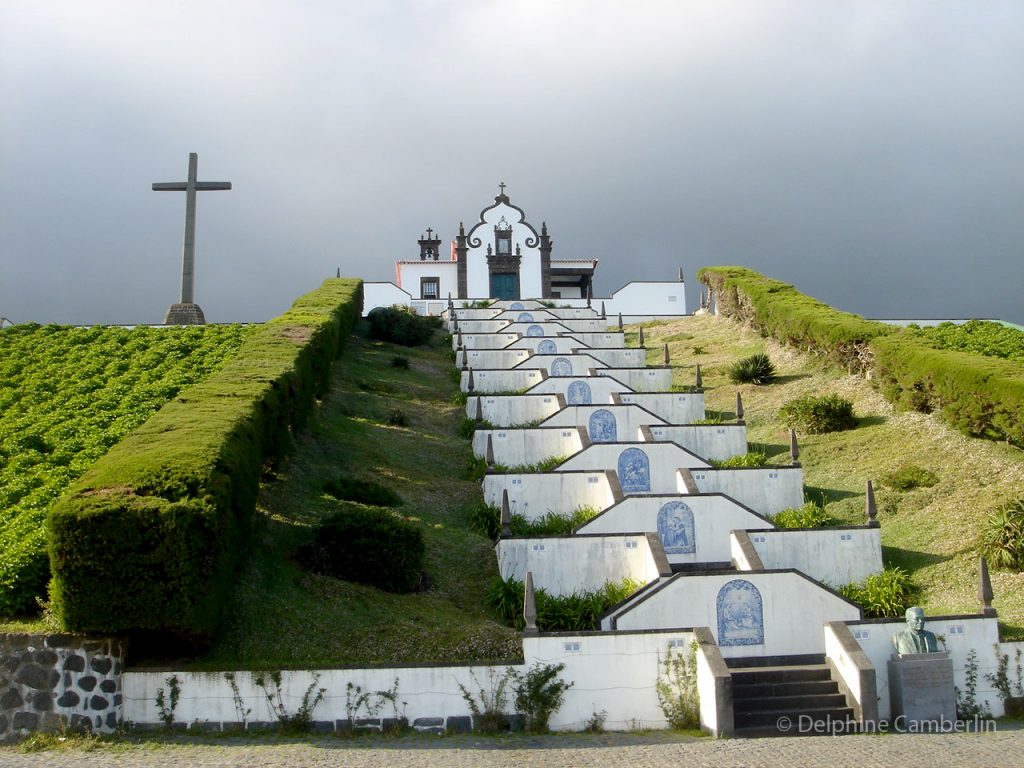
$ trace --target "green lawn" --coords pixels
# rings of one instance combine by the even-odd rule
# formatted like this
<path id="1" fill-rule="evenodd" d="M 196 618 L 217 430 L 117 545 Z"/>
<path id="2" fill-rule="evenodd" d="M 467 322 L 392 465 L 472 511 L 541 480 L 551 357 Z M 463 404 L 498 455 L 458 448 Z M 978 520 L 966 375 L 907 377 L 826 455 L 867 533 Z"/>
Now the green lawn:
<path id="1" fill-rule="evenodd" d="M 647 325 L 644 329 L 650 364 L 662 364 L 662 344 L 669 342 L 675 385 L 693 384 L 695 364 L 701 364 L 708 409 L 721 410 L 734 419 L 736 390 L 742 393 L 750 443 L 767 451 L 771 462 L 788 463 L 788 432 L 778 417 L 778 409 L 789 400 L 811 394 L 836 393 L 851 400 L 861 421 L 856 430 L 799 437 L 808 500 L 826 499 L 829 514 L 849 524 L 863 523 L 865 481 L 875 481 L 885 561 L 908 569 L 922 590 L 920 602 L 930 614 L 965 613 L 977 611 L 977 531 L 992 508 L 1024 495 L 1024 453 L 1008 445 L 964 437 L 927 414 L 895 412 L 866 379 L 824 365 L 819 359 L 780 345 L 725 318 L 703 316 Z M 993 572 L 994 604 L 1000 615 L 1004 638 L 1024 638 L 1024 574 Z M 727 374 L 729 365 L 738 358 L 766 350 L 780 374 L 778 382 L 763 386 L 731 384 Z M 902 492 L 880 487 L 877 480 L 904 463 L 914 464 L 934 472 L 940 480 L 935 486 Z"/>

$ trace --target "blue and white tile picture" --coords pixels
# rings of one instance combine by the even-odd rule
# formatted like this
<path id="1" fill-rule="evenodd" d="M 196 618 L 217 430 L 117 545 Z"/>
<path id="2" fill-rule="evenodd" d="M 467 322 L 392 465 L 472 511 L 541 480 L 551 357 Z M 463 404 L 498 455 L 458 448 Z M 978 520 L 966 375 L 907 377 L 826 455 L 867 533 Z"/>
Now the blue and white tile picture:
<path id="1" fill-rule="evenodd" d="M 618 475 L 621 488 L 624 493 L 641 493 L 650 492 L 650 466 L 649 459 L 645 452 L 638 448 L 628 448 L 621 453 L 617 463 Z"/>
<path id="2" fill-rule="evenodd" d="M 532 314 L 528 312 L 521 312 L 517 317 L 517 322 L 533 322 L 534 318 Z"/>
<path id="3" fill-rule="evenodd" d="M 526 333 L 526 337 L 543 337 L 545 334 L 542 326 L 536 324 L 528 326 Z"/>
<path id="4" fill-rule="evenodd" d="M 522 310 L 526 307 L 520 302 L 513 302 L 510 306 L 510 310 Z"/>
<path id="5" fill-rule="evenodd" d="M 617 425 L 614 415 L 609 411 L 605 409 L 600 409 L 593 412 L 590 417 L 588 427 L 588 431 L 591 441 L 596 443 L 613 442 L 617 441 Z"/>
<path id="6" fill-rule="evenodd" d="M 687 504 L 679 501 L 672 501 L 663 505 L 657 513 L 657 532 L 665 550 L 666 554 L 692 554 L 696 552 L 695 542 L 694 519 L 693 513 Z"/>
<path id="7" fill-rule="evenodd" d="M 575 381 L 570 383 L 567 389 L 567 404 L 572 405 L 587 405 L 592 404 L 592 392 L 588 383 L 584 381 Z"/>
<path id="8" fill-rule="evenodd" d="M 551 376 L 556 377 L 572 376 L 573 374 L 571 361 L 564 357 L 557 357 L 551 362 L 550 371 Z"/>
<path id="9" fill-rule="evenodd" d="M 726 583 L 718 592 L 717 603 L 718 644 L 723 647 L 732 646 L 760 645 L 764 643 L 764 626 L 762 598 L 756 586 L 750 582 L 742 579 L 737 579 Z"/>
<path id="10" fill-rule="evenodd" d="M 557 346 L 553 340 L 546 339 L 538 343 L 537 350 L 537 354 L 557 354 Z"/>

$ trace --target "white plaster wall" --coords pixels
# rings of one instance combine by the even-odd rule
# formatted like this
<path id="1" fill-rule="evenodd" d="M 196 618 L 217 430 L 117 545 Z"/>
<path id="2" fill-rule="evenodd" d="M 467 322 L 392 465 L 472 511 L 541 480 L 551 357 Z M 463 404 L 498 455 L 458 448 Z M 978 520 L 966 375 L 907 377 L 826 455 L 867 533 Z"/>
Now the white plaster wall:
<path id="1" fill-rule="evenodd" d="M 464 360 L 471 367 L 475 369 L 510 369 L 527 360 L 531 354 L 529 350 L 521 349 L 510 350 L 504 349 L 491 350 L 475 349 L 456 352 L 455 366 L 461 369 Z"/>
<path id="2" fill-rule="evenodd" d="M 686 315 L 685 283 L 680 281 L 648 281 L 629 283 L 613 293 L 610 299 L 606 300 L 606 311 L 609 315 L 613 314 L 653 316 L 664 315 Z"/>
<path id="3" fill-rule="evenodd" d="M 565 396 L 569 387 L 574 381 L 583 380 L 590 386 L 593 404 L 611 403 L 611 394 L 616 393 L 625 393 L 629 388 L 615 380 L 603 377 L 594 377 L 582 376 L 580 377 L 549 377 L 531 389 L 529 394 L 556 393 Z"/>
<path id="4" fill-rule="evenodd" d="M 825 640 L 825 651 L 826 659 L 832 661 L 843 683 L 849 688 L 851 696 L 858 702 L 864 703 L 864 692 L 861 687 L 860 672 L 856 663 L 844 647 L 842 642 L 833 630 L 831 625 L 827 624 L 823 628 Z"/>
<path id="5" fill-rule="evenodd" d="M 488 319 L 482 319 L 478 320 L 459 320 L 457 330 L 461 330 L 463 334 L 480 334 L 504 332 L 517 333 L 515 329 L 509 327 L 507 321 Z M 449 331 L 455 332 L 454 323 L 448 323 L 447 327 Z"/>
<path id="6" fill-rule="evenodd" d="M 626 730 L 667 727 L 664 715 L 658 704 L 655 688 L 661 663 L 671 642 L 686 653 L 693 638 L 692 631 L 674 629 L 648 632 L 606 632 L 575 635 L 549 634 L 523 638 L 524 655 L 527 668 L 536 664 L 564 664 L 562 679 L 574 681 L 574 685 L 566 692 L 563 704 L 553 715 L 550 724 L 553 730 L 579 731 L 583 729 L 595 713 L 606 713 L 605 727 L 609 730 Z"/>
<path id="7" fill-rule="evenodd" d="M 539 344 L 545 341 L 553 343 L 558 354 L 568 354 L 582 346 L 578 341 L 569 337 L 558 336 L 545 338 L 533 337 L 523 337 L 509 345 L 509 348 L 522 349 L 527 349 L 536 353 Z"/>
<path id="8" fill-rule="evenodd" d="M 605 364 L 587 354 L 570 354 L 568 355 L 532 355 L 522 362 L 517 364 L 517 369 L 534 368 L 546 370 L 551 374 L 552 367 L 557 360 L 564 360 L 570 363 L 573 377 L 586 376 L 591 370 L 604 368 Z"/>
<path id="9" fill-rule="evenodd" d="M 586 353 L 609 367 L 616 368 L 642 368 L 647 366 L 646 350 L 642 348 L 586 348 Z"/>
<path id="10" fill-rule="evenodd" d="M 672 443 L 595 443 L 577 453 L 559 466 L 558 471 L 617 469 L 619 456 L 628 448 L 640 448 L 647 456 L 650 463 L 650 489 L 641 493 L 670 493 L 677 492 L 676 473 L 679 468 L 703 469 L 710 467 L 708 463 Z"/>
<path id="11" fill-rule="evenodd" d="M 469 334 L 463 333 L 462 338 L 463 348 L 470 350 L 493 350 L 509 348 L 519 338 L 518 334 L 491 333 L 481 334 Z M 456 351 L 458 343 L 458 334 L 453 334 L 452 339 L 452 349 Z"/>
<path id="12" fill-rule="evenodd" d="M 522 392 L 543 380 L 543 371 L 536 369 L 515 369 L 509 370 L 491 369 L 477 371 L 473 369 L 474 383 L 474 391 L 478 393 Z M 469 371 L 461 371 L 460 386 L 463 392 L 468 392 Z"/>
<path id="13" fill-rule="evenodd" d="M 527 424 L 539 421 L 558 411 L 559 405 L 556 395 L 532 395 L 522 395 L 470 396 L 467 401 L 466 412 L 468 418 L 476 418 L 476 400 L 481 399 L 483 419 L 496 426 L 505 427 Z"/>
<path id="14" fill-rule="evenodd" d="M 822 625 L 827 621 L 852 621 L 861 618 L 859 609 L 823 587 L 795 573 L 787 572 L 752 572 L 702 575 L 679 574 L 662 587 L 651 592 L 646 600 L 638 599 L 617 616 L 617 629 L 664 628 L 674 625 L 708 626 L 718 643 L 717 598 L 720 589 L 728 582 L 738 578 L 751 582 L 759 590 L 763 603 L 764 643 L 757 645 L 723 646 L 720 651 L 725 658 L 753 656 L 816 654 L 825 653 Z"/>
<path id="15" fill-rule="evenodd" d="M 537 238 L 526 223 L 519 220 L 524 215 L 507 204 L 501 203 L 483 211 L 484 223 L 472 227 L 468 232 L 469 238 L 480 240 L 480 246 L 467 249 L 467 288 L 471 296 L 488 296 L 490 292 L 489 277 L 487 262 L 487 246 L 495 247 L 494 228 L 503 216 L 512 229 L 511 240 L 513 254 L 518 246 L 521 250 L 520 277 L 520 297 L 535 298 L 542 296 L 539 246 L 528 247 L 527 242 Z"/>
<path id="16" fill-rule="evenodd" d="M 998 642 L 997 618 L 979 617 L 928 617 L 924 628 L 944 638 L 938 648 L 949 651 L 953 662 L 955 684 L 962 692 L 966 686 L 965 669 L 968 654 L 972 649 L 976 650 L 978 666 L 977 701 L 987 703 L 994 716 L 1003 715 L 1003 705 L 999 696 L 985 678 L 985 674 L 994 674 L 997 664 L 995 646 Z M 894 634 L 907 628 L 902 618 L 880 623 L 871 621 L 860 622 L 856 621 L 848 622 L 855 639 L 870 659 L 876 670 L 876 682 L 880 719 L 891 718 L 891 710 L 887 663 L 894 652 L 892 641 Z"/>
<path id="17" fill-rule="evenodd" d="M 651 426 L 651 434 L 655 441 L 670 441 L 680 445 L 705 459 L 723 460 L 735 456 L 744 455 L 747 451 L 747 443 L 746 426 L 725 424 L 709 425 L 689 425 L 662 426 L 658 425 Z"/>
<path id="18" fill-rule="evenodd" d="M 408 262 L 400 264 L 401 288 L 410 294 L 413 299 L 421 299 L 421 277 L 434 277 L 439 279 L 439 291 L 436 298 L 440 300 L 447 306 L 447 298 L 449 293 L 454 297 L 458 297 L 458 286 L 457 263 L 450 260 L 424 261 Z"/>
<path id="19" fill-rule="evenodd" d="M 410 294 L 391 282 L 363 282 L 364 295 L 363 302 L 363 316 L 367 315 L 371 310 L 377 307 L 386 307 L 396 305 L 409 306 L 411 298 Z"/>
<path id="20" fill-rule="evenodd" d="M 834 588 L 863 581 L 869 576 L 883 571 L 880 528 L 825 528 L 809 530 L 795 530 L 751 531 L 749 535 L 753 546 L 766 569 L 795 568 L 813 578 Z"/>
<path id="21" fill-rule="evenodd" d="M 530 538 L 509 538 L 499 540 L 496 546 L 499 572 L 503 579 L 513 578 L 523 582 L 527 572 L 532 572 L 535 589 L 544 589 L 549 595 L 560 596 L 599 589 L 609 582 L 618 583 L 627 578 L 644 585 L 659 578 L 657 566 L 646 535 L 601 535 Z"/>
<path id="22" fill-rule="evenodd" d="M 429 301 L 412 299 L 409 305 L 413 312 L 422 316 L 433 316 L 440 317 L 443 313 L 446 307 L 446 302 L 441 300 L 431 300 Z"/>
<path id="23" fill-rule="evenodd" d="M 528 520 L 534 520 L 550 513 L 568 514 L 581 507 L 590 507 L 600 510 L 610 506 L 616 500 L 605 472 L 554 472 L 552 473 L 508 474 L 487 474 L 482 483 L 484 500 L 489 505 L 500 507 L 503 491 L 508 490 L 511 513 L 521 515 Z"/>
<path id="24" fill-rule="evenodd" d="M 760 528 L 771 528 L 771 523 L 727 497 L 720 495 L 694 496 L 671 495 L 629 496 L 605 510 L 579 528 L 576 533 L 657 532 L 657 514 L 664 504 L 675 501 L 682 501 L 692 510 L 694 518 L 695 553 L 666 553 L 670 563 L 698 563 L 729 562 L 732 558 L 730 532 L 735 529 Z"/>
<path id="25" fill-rule="evenodd" d="M 615 420 L 617 436 L 624 439 L 630 439 L 639 434 L 639 427 L 655 424 L 663 424 L 662 420 L 640 407 L 631 405 L 626 406 L 605 404 L 584 406 L 567 406 L 551 416 L 540 425 L 545 427 L 564 426 L 581 426 L 588 429 L 591 416 L 596 411 L 603 410 L 611 413 Z"/>
<path id="26" fill-rule="evenodd" d="M 622 404 L 636 404 L 657 415 L 669 424 L 677 425 L 684 424 L 691 424 L 705 418 L 704 393 L 640 392 L 621 391 L 619 399 Z"/>
<path id="27" fill-rule="evenodd" d="M 607 319 L 602 319 L 598 317 L 590 318 L 563 318 L 558 321 L 571 332 L 588 332 L 592 333 L 599 332 L 606 332 L 609 324 Z"/>
<path id="28" fill-rule="evenodd" d="M 611 377 L 622 383 L 635 392 L 664 392 L 670 390 L 672 383 L 672 372 L 670 368 L 598 368 L 595 375 Z"/>
<path id="29" fill-rule="evenodd" d="M 476 430 L 473 437 L 472 444 L 474 455 L 481 458 L 486 456 L 487 437 L 490 436 L 495 463 L 511 468 L 524 465 L 531 465 L 555 457 L 568 457 L 582 450 L 583 446 L 579 431 L 575 428 L 531 428 L 529 429 L 512 429 Z"/>
<path id="30" fill-rule="evenodd" d="M 559 319 L 547 309 L 532 309 L 513 310 L 503 309 L 496 317 L 496 319 L 506 320 L 513 323 L 519 322 L 518 318 L 524 312 L 528 312 L 533 318 L 533 322 L 546 322 Z"/>
<path id="31" fill-rule="evenodd" d="M 721 469 L 698 470 L 691 472 L 695 483 L 701 493 L 724 493 L 762 515 L 773 515 L 785 509 L 803 506 L 803 476 L 801 467 L 766 467 L 761 468 Z M 679 493 L 686 493 L 681 477 L 676 488 Z"/>
<path id="32" fill-rule="evenodd" d="M 569 329 L 562 321 L 545 321 L 547 322 L 525 323 L 515 322 L 511 323 L 507 326 L 507 330 L 516 332 L 527 337 L 527 332 L 530 326 L 536 325 L 542 328 L 544 337 L 555 336 L 559 334 L 563 334 L 568 333 Z"/>
<path id="33" fill-rule="evenodd" d="M 584 305 L 569 307 L 558 306 L 547 309 L 551 314 L 557 318 L 572 319 L 593 319 L 598 317 L 600 305 L 598 301 L 592 308 L 588 308 Z M 557 304 L 564 303 L 558 300 L 555 300 Z"/>
<path id="34" fill-rule="evenodd" d="M 571 332 L 570 337 L 579 341 L 582 346 L 595 349 L 602 348 L 608 348 L 612 349 L 625 347 L 625 338 L 624 333 L 616 332 L 601 331 L 599 332 Z"/>
<path id="35" fill-rule="evenodd" d="M 472 308 L 459 306 L 459 302 L 453 302 L 455 305 L 454 315 L 460 322 L 464 320 L 483 320 L 495 318 L 502 310 L 497 306 Z"/>

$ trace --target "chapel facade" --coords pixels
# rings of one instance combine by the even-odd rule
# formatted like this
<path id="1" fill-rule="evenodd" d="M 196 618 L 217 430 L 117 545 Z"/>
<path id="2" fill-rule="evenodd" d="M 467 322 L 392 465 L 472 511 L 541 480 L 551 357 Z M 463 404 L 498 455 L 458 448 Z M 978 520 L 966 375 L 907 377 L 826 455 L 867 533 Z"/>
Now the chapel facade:
<path id="1" fill-rule="evenodd" d="M 539 299 L 586 298 L 592 294 L 597 259 L 552 259 L 553 242 L 543 222 L 539 232 L 527 221 L 523 209 L 511 203 L 502 183 L 493 204 L 480 211 L 479 219 L 469 231 L 460 222 L 458 233 L 442 258 L 442 238 L 430 228 L 418 239 L 419 259 L 396 261 L 397 285 L 416 299 L 426 300 L 461 299 Z"/>

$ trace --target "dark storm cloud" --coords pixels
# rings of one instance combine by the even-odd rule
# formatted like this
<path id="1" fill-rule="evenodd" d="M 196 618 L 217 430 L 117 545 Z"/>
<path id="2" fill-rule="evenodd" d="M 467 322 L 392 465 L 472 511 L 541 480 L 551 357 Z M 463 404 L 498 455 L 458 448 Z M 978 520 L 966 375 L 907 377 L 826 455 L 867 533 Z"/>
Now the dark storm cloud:
<path id="1" fill-rule="evenodd" d="M 416 255 L 415 237 L 429 225 L 449 239 L 491 199 L 500 180 L 533 221 L 548 220 L 558 257 L 597 257 L 599 294 L 632 279 L 669 279 L 683 266 L 694 303 L 694 269 L 707 264 L 746 264 L 845 309 L 872 316 L 982 316 L 1024 321 L 1020 303 L 1024 189 L 1024 8 L 1017 3 L 865 2 L 604 2 L 90 3 L 15 0 L 0 8 L 0 316 L 45 322 L 155 322 L 176 298 L 184 195 L 149 191 L 151 182 L 183 180 L 188 151 L 198 151 L 200 179 L 233 181 L 234 191 L 199 194 L 197 298 L 211 321 L 258 320 L 274 315 L 335 270 L 370 279 L 394 279 L 393 260 Z"/>

